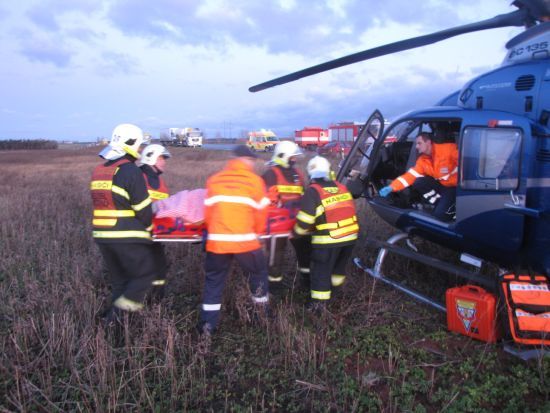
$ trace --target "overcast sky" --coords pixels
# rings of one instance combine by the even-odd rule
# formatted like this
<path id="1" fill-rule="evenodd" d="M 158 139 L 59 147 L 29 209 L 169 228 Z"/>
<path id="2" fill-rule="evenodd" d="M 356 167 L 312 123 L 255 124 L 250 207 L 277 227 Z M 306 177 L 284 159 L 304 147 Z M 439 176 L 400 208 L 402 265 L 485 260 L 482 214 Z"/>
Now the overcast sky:
<path id="1" fill-rule="evenodd" d="M 89 0 L 1 0 L 0 5 L 0 53 L 1 65 L 0 139 L 41 138 L 85 141 L 109 135 L 116 124 L 128 122 L 136 124 L 154 136 L 167 127 L 200 127 L 210 136 L 223 135 L 236 137 L 244 130 L 271 128 L 282 138 L 305 126 L 322 126 L 341 121 L 364 121 L 376 107 L 390 120 L 402 112 L 430 105 L 461 87 L 469 78 L 498 66 L 504 57 L 506 41 L 522 29 L 506 28 L 470 34 L 419 49 L 360 63 L 257 93 L 248 92 L 249 86 L 331 59 L 394 41 L 488 18 L 515 10 L 506 0 L 424 0 L 419 2 L 407 0 Z"/>

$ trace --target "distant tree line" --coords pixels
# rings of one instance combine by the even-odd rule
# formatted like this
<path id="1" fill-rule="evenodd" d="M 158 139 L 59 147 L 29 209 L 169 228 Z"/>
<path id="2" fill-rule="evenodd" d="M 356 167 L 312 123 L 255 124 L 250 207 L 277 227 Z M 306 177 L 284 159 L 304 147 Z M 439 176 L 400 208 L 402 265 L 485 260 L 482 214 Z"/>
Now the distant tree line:
<path id="1" fill-rule="evenodd" d="M 0 150 L 18 150 L 29 149 L 33 150 L 44 149 L 58 149 L 58 142 L 50 140 L 38 139 L 34 140 L 0 140 Z"/>

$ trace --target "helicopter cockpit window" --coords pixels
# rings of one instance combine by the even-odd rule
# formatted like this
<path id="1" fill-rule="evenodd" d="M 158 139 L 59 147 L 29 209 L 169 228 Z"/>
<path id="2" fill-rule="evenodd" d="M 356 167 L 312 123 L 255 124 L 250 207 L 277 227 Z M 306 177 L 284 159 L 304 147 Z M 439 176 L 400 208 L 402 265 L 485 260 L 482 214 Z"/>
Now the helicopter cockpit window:
<path id="1" fill-rule="evenodd" d="M 516 189 L 519 182 L 519 164 L 522 134 L 520 129 L 510 129 L 488 128 L 470 127 L 465 129 L 463 134 L 461 154 L 462 160 L 461 187 L 465 189 L 503 191 Z"/>

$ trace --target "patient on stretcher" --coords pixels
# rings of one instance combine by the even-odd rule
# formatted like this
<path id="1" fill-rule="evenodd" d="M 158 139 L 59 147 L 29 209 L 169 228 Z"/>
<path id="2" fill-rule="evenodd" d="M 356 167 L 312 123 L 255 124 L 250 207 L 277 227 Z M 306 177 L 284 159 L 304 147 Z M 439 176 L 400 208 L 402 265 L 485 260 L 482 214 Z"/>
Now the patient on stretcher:
<path id="1" fill-rule="evenodd" d="M 154 203 L 153 236 L 157 239 L 201 240 L 206 230 L 204 222 L 204 201 L 206 194 L 206 189 L 189 190 L 181 191 L 167 198 Z M 294 225 L 295 219 L 290 216 L 288 209 L 272 207 L 268 207 L 268 219 L 266 235 L 280 234 L 289 233 Z"/>

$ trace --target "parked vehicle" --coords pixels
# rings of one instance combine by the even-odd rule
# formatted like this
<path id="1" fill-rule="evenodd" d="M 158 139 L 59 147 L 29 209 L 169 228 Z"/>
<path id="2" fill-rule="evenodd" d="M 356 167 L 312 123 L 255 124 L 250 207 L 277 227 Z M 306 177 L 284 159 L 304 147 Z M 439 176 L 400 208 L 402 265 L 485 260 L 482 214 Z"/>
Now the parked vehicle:
<path id="1" fill-rule="evenodd" d="M 160 135 L 160 141 L 162 145 L 167 146 L 198 147 L 201 147 L 203 143 L 203 132 L 198 128 L 185 127 L 187 128 L 168 128 L 162 131 Z"/>
<path id="2" fill-rule="evenodd" d="M 185 147 L 202 147 L 203 141 L 203 132 L 198 128 L 191 128 L 189 127 L 182 130 L 181 139 L 181 145 Z"/>
<path id="3" fill-rule="evenodd" d="M 280 141 L 273 131 L 264 129 L 262 129 L 258 131 L 249 132 L 248 135 L 247 146 L 251 149 L 255 151 L 272 152 L 275 145 Z"/>
<path id="4" fill-rule="evenodd" d="M 317 149 L 318 154 L 322 156 L 328 157 L 333 156 L 344 156 L 348 155 L 354 142 L 342 141 L 333 141 L 335 142 L 330 142 L 323 146 Z"/>
<path id="5" fill-rule="evenodd" d="M 305 127 L 300 130 L 295 130 L 295 143 L 302 148 L 309 150 L 314 150 L 325 145 L 329 142 L 329 135 L 328 130 L 320 127 Z"/>
<path id="6" fill-rule="evenodd" d="M 160 143 L 164 146 L 177 146 L 177 136 L 181 129 L 179 128 L 168 128 L 163 130 L 162 130 L 160 134 Z"/>

